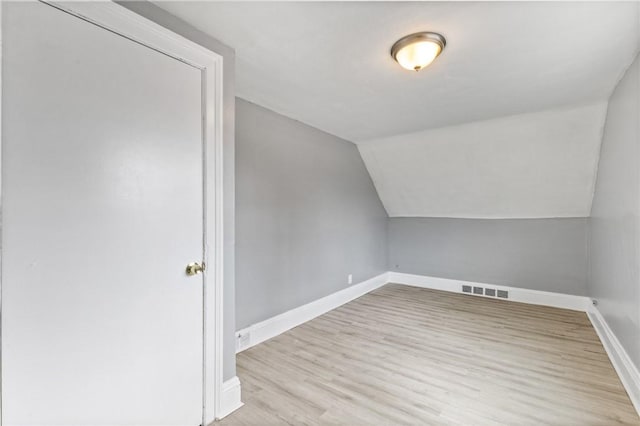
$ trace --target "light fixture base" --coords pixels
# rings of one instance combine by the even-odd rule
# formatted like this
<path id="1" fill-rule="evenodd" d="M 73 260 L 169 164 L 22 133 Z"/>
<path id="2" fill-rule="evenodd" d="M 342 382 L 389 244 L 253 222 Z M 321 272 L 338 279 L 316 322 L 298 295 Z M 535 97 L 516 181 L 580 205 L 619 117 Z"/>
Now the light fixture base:
<path id="1" fill-rule="evenodd" d="M 405 69 L 418 71 L 428 65 L 438 56 L 442 53 L 446 45 L 446 41 L 445 37 L 438 33 L 425 31 L 411 34 L 401 38 L 392 45 L 390 53 L 393 59 L 401 65 Z M 408 66 L 407 64 L 403 64 L 398 58 L 398 53 L 405 48 L 414 44 L 425 43 L 425 42 L 430 43 L 439 47 L 438 51 L 426 65 L 417 64 L 413 66 Z"/>

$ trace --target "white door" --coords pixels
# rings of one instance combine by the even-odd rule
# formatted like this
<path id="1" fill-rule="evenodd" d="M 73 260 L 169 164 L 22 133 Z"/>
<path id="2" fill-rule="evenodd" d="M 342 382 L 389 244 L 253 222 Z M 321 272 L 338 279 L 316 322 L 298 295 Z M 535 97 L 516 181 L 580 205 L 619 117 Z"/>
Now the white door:
<path id="1" fill-rule="evenodd" d="M 202 81 L 201 70 L 43 3 L 20 3 L 3 5 L 2 205 L 2 412 L 4 425 L 200 425 L 202 417 L 203 361 L 203 275 L 186 276 L 185 265 L 203 260 L 203 176 Z"/>

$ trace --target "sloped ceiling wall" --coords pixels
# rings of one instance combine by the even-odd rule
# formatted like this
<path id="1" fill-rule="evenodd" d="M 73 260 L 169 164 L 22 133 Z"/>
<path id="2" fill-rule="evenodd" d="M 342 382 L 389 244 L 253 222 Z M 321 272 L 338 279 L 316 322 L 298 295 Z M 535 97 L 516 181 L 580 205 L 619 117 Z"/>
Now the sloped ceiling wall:
<path id="1" fill-rule="evenodd" d="M 390 217 L 524 218 L 573 217 L 589 217 L 593 193 L 601 139 L 607 106 L 606 101 L 572 108 L 517 115 L 400 135 L 361 143 L 359 149 L 385 207 Z"/>
<path id="2" fill-rule="evenodd" d="M 236 49 L 237 67 L 237 96 L 350 141 L 355 142 L 464 123 L 606 100 L 625 69 L 632 61 L 638 46 L 638 3 L 614 1 L 394 1 L 312 2 L 158 1 L 158 5 Z M 444 52 L 429 68 L 419 73 L 405 71 L 390 57 L 389 50 L 395 41 L 408 34 L 426 30 L 440 32 L 448 39 Z"/>
<path id="3" fill-rule="evenodd" d="M 589 215 L 606 103 L 615 85 L 639 50 L 639 2 L 542 2 L 454 2 L 208 2 L 163 1 L 156 4 L 236 49 L 237 96 L 357 144 L 390 216 L 482 218 L 545 218 Z M 389 55 L 390 46 L 403 35 L 422 30 L 440 31 L 448 41 L 443 54 L 427 69 L 419 73 L 404 71 Z"/>

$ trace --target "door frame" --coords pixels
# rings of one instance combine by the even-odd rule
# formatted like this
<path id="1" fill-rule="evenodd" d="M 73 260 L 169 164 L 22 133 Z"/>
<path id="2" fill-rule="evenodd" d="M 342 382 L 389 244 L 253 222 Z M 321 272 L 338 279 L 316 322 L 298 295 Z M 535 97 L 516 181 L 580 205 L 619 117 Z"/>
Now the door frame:
<path id="1" fill-rule="evenodd" d="M 221 402 L 223 378 L 223 254 L 223 69 L 223 56 L 187 39 L 111 1 L 102 2 L 40 1 L 44 3 L 157 51 L 200 69 L 202 73 L 203 141 L 203 260 L 206 266 L 203 276 L 203 378 L 202 425 L 208 425 L 221 414 Z M 2 296 L 1 254 L 2 248 L 0 243 L 0 340 L 2 325 Z M 0 60 L 2 57 L 2 2 L 0 2 Z M 2 210 L 1 172 L 2 166 L 0 160 L 0 222 Z M 0 425 L 2 424 L 1 393 L 0 387 Z M 0 131 L 0 153 L 2 149 L 2 140 Z M 0 104 L 0 130 L 2 123 Z M 0 79 L 2 75 L 2 67 L 0 62 Z M 0 100 L 2 95 L 0 87 Z"/>

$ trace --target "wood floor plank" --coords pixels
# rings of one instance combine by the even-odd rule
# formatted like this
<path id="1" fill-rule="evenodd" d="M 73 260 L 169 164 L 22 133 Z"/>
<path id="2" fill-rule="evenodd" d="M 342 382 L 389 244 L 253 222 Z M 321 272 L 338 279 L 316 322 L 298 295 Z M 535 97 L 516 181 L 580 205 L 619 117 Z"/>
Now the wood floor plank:
<path id="1" fill-rule="evenodd" d="M 393 284 L 389 284 L 268 341 L 238 354 L 237 365 L 245 406 L 221 421 L 220 426 L 233 425 L 265 426 L 274 425 L 548 425 L 577 426 L 640 425 L 640 420 L 585 313 L 503 301 Z"/>

